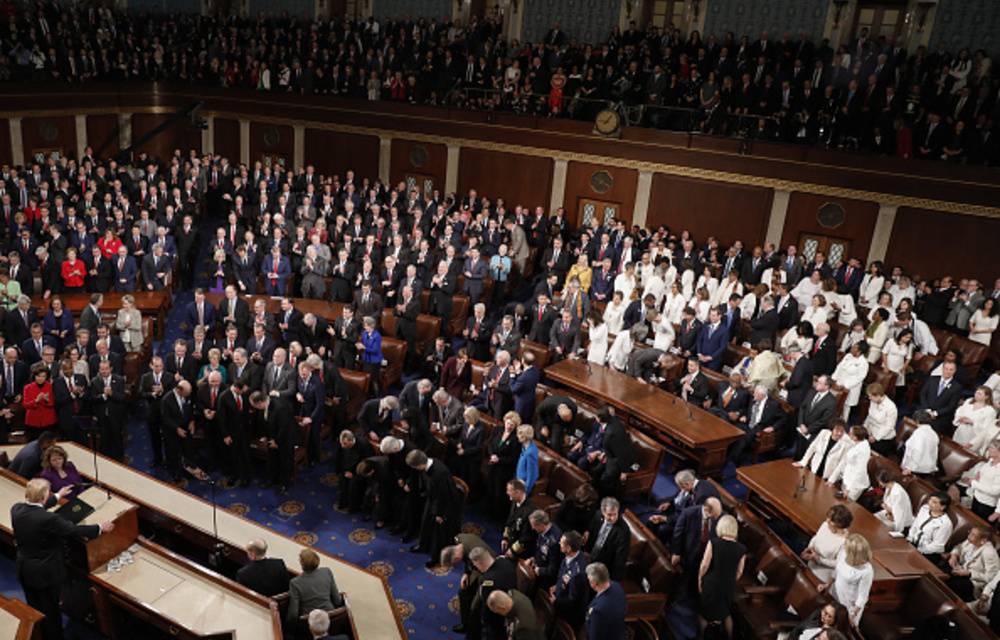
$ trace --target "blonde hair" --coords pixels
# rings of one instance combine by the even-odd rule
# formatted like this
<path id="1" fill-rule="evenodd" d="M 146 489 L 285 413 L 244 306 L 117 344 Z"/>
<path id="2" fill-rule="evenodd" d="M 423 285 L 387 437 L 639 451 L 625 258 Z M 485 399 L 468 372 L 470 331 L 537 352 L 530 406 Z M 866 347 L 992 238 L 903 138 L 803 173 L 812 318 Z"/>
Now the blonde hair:
<path id="1" fill-rule="evenodd" d="M 320 559 L 317 553 L 313 549 L 305 548 L 300 551 L 299 558 L 301 569 L 306 573 L 312 572 L 319 567 Z"/>
<path id="2" fill-rule="evenodd" d="M 25 489 L 25 501 L 37 504 L 43 503 L 50 489 L 50 483 L 47 479 L 41 478 L 35 478 L 27 482 Z"/>
<path id="3" fill-rule="evenodd" d="M 534 428 L 530 425 L 522 425 L 517 427 L 517 431 L 516 431 L 518 440 L 522 443 L 526 443 L 531 441 L 534 437 Z"/>
<path id="4" fill-rule="evenodd" d="M 849 566 L 857 567 L 870 562 L 872 558 L 872 553 L 868 540 L 861 535 L 856 533 L 852 533 L 847 536 L 844 546 L 845 556 L 845 560 Z"/>
<path id="5" fill-rule="evenodd" d="M 503 417 L 503 422 L 506 424 L 509 420 L 515 425 L 515 429 L 521 426 L 521 417 L 517 412 L 513 411 L 508 411 Z"/>
<path id="6" fill-rule="evenodd" d="M 735 539 L 738 535 L 738 522 L 733 516 L 728 514 L 722 516 L 718 521 L 716 525 L 716 535 L 720 537 L 726 537 Z"/>

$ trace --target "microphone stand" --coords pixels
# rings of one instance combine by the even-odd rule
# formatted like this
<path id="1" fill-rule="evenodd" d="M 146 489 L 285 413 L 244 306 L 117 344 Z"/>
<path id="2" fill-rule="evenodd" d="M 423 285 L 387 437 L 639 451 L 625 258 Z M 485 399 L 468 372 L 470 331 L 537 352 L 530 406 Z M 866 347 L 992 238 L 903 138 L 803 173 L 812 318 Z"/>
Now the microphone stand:
<path id="1" fill-rule="evenodd" d="M 217 571 L 221 571 L 223 560 L 226 554 L 225 546 L 221 541 L 218 534 L 217 515 L 216 486 L 216 481 L 211 478 L 207 478 L 209 483 L 212 509 L 213 539 L 214 540 L 213 549 L 208 555 L 208 565 Z"/>
<path id="2" fill-rule="evenodd" d="M 798 499 L 800 495 L 804 494 L 806 490 L 805 470 L 804 469 L 800 471 L 800 480 L 793 493 L 793 499 Z"/>
<path id="3" fill-rule="evenodd" d="M 90 438 L 89 437 L 93 457 L 94 473 L 94 486 L 98 487 L 102 487 L 99 477 L 98 452 L 98 445 L 100 438 L 100 434 L 94 429 L 92 429 L 89 434 Z M 105 486 L 106 495 L 108 500 L 112 499 L 110 488 Z"/>

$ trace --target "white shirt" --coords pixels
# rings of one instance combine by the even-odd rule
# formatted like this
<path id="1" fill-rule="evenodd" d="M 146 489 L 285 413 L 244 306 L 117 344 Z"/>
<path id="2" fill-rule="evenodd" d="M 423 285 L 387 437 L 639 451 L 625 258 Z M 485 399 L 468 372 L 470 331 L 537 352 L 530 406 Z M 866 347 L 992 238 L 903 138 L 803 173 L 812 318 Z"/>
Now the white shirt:
<path id="1" fill-rule="evenodd" d="M 929 424 L 921 424 L 905 443 L 905 450 L 901 464 L 902 469 L 918 473 L 927 474 L 936 472 L 938 468 L 938 454 L 939 436 Z"/>
<path id="2" fill-rule="evenodd" d="M 1000 463 L 994 463 L 988 461 L 978 466 L 977 474 L 970 483 L 970 488 L 974 499 L 989 506 L 997 507 L 996 511 L 1000 514 Z"/>
<path id="3" fill-rule="evenodd" d="M 846 561 L 846 551 L 840 550 L 835 568 L 835 578 L 832 592 L 836 600 L 847 608 L 850 614 L 851 621 L 855 626 L 859 623 L 868 599 L 874 576 L 873 568 L 870 562 L 857 567 L 849 565 Z"/>
<path id="4" fill-rule="evenodd" d="M 883 497 L 883 509 L 875 514 L 887 527 L 896 532 L 902 532 L 912 523 L 914 518 L 911 501 L 905 489 L 897 482 L 893 482 Z M 891 520 L 887 515 L 891 514 Z"/>
<path id="5" fill-rule="evenodd" d="M 896 426 L 898 411 L 894 402 L 886 396 L 878 403 L 873 402 L 869 404 L 868 414 L 864 423 L 865 427 L 876 441 L 894 439 L 896 435 Z"/>
<path id="6" fill-rule="evenodd" d="M 957 442 L 983 456 L 990 442 L 996 434 L 997 430 L 996 424 L 997 418 L 996 410 L 990 404 L 977 407 L 974 403 L 972 398 L 960 405 L 956 411 L 953 423 L 956 427 L 952 438 Z M 972 421 L 971 424 L 960 423 L 961 418 L 966 418 Z"/>
<path id="7" fill-rule="evenodd" d="M 812 549 L 816 556 L 807 562 L 809 567 L 820 581 L 827 582 L 833 577 L 834 570 L 838 556 L 846 541 L 846 532 L 835 534 L 829 528 L 828 524 L 825 519 L 809 543 L 808 548 Z"/>
<path id="8" fill-rule="evenodd" d="M 860 397 L 861 389 L 869 371 L 869 363 L 865 356 L 860 355 L 856 357 L 847 352 L 837 365 L 832 377 L 834 381 L 848 390 L 847 406 L 852 407 L 858 404 Z"/>
<path id="9" fill-rule="evenodd" d="M 867 469 L 868 464 L 871 454 L 870 446 L 867 440 L 854 443 L 840 461 L 828 481 L 835 482 L 843 478 L 843 488 L 853 499 L 870 486 L 870 482 Z"/>
<path id="10" fill-rule="evenodd" d="M 925 504 L 920 509 L 912 522 L 908 536 L 908 540 L 915 546 L 920 553 L 924 554 L 943 553 L 953 530 L 953 525 L 946 512 L 937 518 L 931 515 L 929 506 Z"/>
<path id="11" fill-rule="evenodd" d="M 815 474 L 819 474 L 820 466 L 823 456 L 832 434 L 831 430 L 823 429 L 817 434 L 799 463 L 811 469 Z M 829 479 L 848 450 L 853 445 L 853 441 L 845 435 L 838 440 L 829 453 L 823 472 L 824 479 Z"/>

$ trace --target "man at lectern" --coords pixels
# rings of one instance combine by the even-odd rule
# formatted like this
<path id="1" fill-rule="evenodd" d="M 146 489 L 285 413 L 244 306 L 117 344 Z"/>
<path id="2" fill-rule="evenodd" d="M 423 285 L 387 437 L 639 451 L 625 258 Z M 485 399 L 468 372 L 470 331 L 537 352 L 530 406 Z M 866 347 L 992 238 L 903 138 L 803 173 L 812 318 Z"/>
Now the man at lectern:
<path id="1" fill-rule="evenodd" d="M 28 481 L 26 486 L 24 502 L 15 504 L 11 509 L 12 528 L 17 549 L 16 568 L 19 581 L 25 593 L 27 603 L 46 616 L 42 622 L 44 640 L 62 640 L 62 619 L 60 607 L 60 590 L 67 577 L 63 559 L 64 555 L 63 545 L 64 539 L 75 538 L 91 539 L 114 529 L 113 522 L 104 522 L 99 525 L 76 525 L 62 516 L 46 510 L 70 491 L 68 486 L 53 496 L 50 491 L 50 484 L 47 480 L 39 478 Z"/>

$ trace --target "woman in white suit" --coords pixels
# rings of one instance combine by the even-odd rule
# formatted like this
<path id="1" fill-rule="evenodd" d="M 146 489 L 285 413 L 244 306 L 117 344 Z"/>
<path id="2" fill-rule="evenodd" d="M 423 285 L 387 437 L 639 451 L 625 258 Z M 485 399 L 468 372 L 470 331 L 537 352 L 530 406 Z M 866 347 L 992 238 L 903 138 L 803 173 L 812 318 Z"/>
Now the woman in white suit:
<path id="1" fill-rule="evenodd" d="M 608 347 L 608 326 L 599 311 L 592 309 L 588 320 L 588 335 L 589 343 L 587 359 L 590 363 L 604 365 L 607 359 Z"/>
<path id="2" fill-rule="evenodd" d="M 836 383 L 847 390 L 848 394 L 844 404 L 842 417 L 847 420 L 853 407 L 857 406 L 860 398 L 862 388 L 869 371 L 869 363 L 867 359 L 867 346 L 866 342 L 854 343 L 837 365 L 832 377 Z"/>
<path id="3" fill-rule="evenodd" d="M 663 313 L 671 323 L 676 325 L 680 323 L 682 319 L 682 313 L 686 303 L 679 283 L 675 281 L 674 283 L 670 285 L 669 293 L 665 296 L 663 308 Z"/>
<path id="4" fill-rule="evenodd" d="M 133 295 L 124 295 L 122 299 L 122 308 L 117 312 L 116 325 L 120 337 L 127 351 L 132 352 L 139 351 L 142 347 L 144 337 L 142 331 L 142 320 L 140 312 L 135 307 Z"/>
<path id="5" fill-rule="evenodd" d="M 605 324 L 608 328 L 608 333 L 612 333 L 617 334 L 621 332 L 623 324 L 623 318 L 624 312 L 627 306 L 624 302 L 623 294 L 619 291 L 615 291 L 611 300 L 605 307 L 603 318 Z"/>
<path id="6" fill-rule="evenodd" d="M 883 289 L 885 281 L 882 271 L 882 262 L 876 261 L 869 265 L 868 271 L 862 280 L 859 290 L 858 304 L 865 307 L 872 307 L 877 304 L 878 298 Z"/>
<path id="7" fill-rule="evenodd" d="M 988 444 L 994 439 L 996 432 L 997 413 L 992 401 L 992 393 L 988 387 L 980 386 L 975 391 L 974 396 L 960 405 L 956 411 L 953 423 L 956 428 L 952 438 L 957 442 L 967 447 L 979 455 L 984 455 Z"/>
<path id="8" fill-rule="evenodd" d="M 664 313 L 657 313 L 653 319 L 654 343 L 653 347 L 665 352 L 669 350 L 673 344 L 675 337 L 675 333 L 672 325 Z"/>
<path id="9" fill-rule="evenodd" d="M 845 494 L 852 500 L 857 500 L 870 485 L 868 473 L 868 465 L 871 454 L 867 430 L 861 426 L 853 426 L 847 436 L 852 440 L 853 444 L 828 480 L 828 484 L 835 484 L 838 480 L 842 480 L 842 488 Z"/>
<path id="10" fill-rule="evenodd" d="M 845 435 L 844 423 L 839 420 L 835 420 L 829 429 L 823 429 L 817 434 L 801 459 L 792 464 L 797 467 L 808 467 L 814 474 L 819 475 L 826 479 L 830 478 L 848 451 L 855 442 Z M 827 455 L 825 466 L 823 462 L 823 456 L 831 439 L 836 442 Z"/>
<path id="11" fill-rule="evenodd" d="M 914 518 L 912 506 L 909 496 L 896 475 L 884 469 L 879 471 L 875 482 L 883 489 L 882 509 L 875 514 L 878 519 L 894 532 L 903 533 L 910 525 Z"/>

